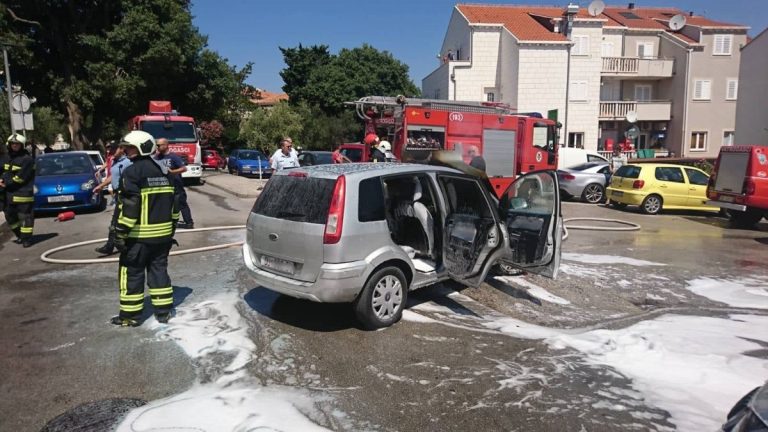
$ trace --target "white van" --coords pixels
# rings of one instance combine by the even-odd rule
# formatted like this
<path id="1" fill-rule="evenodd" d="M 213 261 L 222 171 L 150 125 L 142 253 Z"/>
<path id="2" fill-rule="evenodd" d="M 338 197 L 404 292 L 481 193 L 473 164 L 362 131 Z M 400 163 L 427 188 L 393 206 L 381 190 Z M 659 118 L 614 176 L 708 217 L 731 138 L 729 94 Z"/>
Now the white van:
<path id="1" fill-rule="evenodd" d="M 561 169 L 570 167 L 588 162 L 610 162 L 606 158 L 594 151 L 578 148 L 560 147 L 558 151 L 558 164 L 557 168 Z"/>

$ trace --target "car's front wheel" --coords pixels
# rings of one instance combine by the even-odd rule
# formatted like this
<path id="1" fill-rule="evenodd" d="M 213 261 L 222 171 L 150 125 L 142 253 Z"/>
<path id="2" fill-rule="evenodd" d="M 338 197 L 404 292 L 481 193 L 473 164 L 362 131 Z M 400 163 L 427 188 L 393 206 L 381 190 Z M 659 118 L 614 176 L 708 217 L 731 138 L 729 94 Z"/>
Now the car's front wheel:
<path id="1" fill-rule="evenodd" d="M 592 204 L 596 204 L 602 202 L 605 196 L 605 190 L 603 186 L 597 183 L 592 183 L 585 187 L 582 193 L 582 199 L 587 202 Z"/>
<path id="2" fill-rule="evenodd" d="M 356 316 L 366 329 L 376 329 L 390 326 L 400 320 L 407 296 L 407 282 L 403 273 L 398 267 L 385 267 L 377 271 L 369 278 L 360 294 L 353 304 Z"/>
<path id="3" fill-rule="evenodd" d="M 653 194 L 646 197 L 643 201 L 640 207 L 643 213 L 647 214 L 652 215 L 658 214 L 661 210 L 663 205 L 663 199 L 658 195 Z"/>

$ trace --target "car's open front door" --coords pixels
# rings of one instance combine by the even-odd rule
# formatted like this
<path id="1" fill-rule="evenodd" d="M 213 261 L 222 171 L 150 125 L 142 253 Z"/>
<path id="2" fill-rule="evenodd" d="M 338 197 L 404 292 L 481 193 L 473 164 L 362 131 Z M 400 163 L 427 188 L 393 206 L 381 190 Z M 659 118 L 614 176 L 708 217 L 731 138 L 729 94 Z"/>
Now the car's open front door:
<path id="1" fill-rule="evenodd" d="M 563 228 L 559 190 L 556 171 L 535 171 L 517 178 L 504 193 L 499 202 L 499 213 L 506 231 L 506 252 L 501 259 L 505 263 L 527 271 L 552 278 L 556 276 L 560 263 Z"/>
<path id="2" fill-rule="evenodd" d="M 502 243 L 502 235 L 499 229 L 498 219 L 495 215 L 495 202 L 489 200 L 488 194 L 484 192 L 484 186 L 475 178 L 458 174 L 438 174 L 438 180 L 444 196 L 446 215 L 443 230 L 443 263 L 448 274 L 455 280 L 470 286 L 478 286 L 484 278 L 494 259 L 501 253 Z"/>

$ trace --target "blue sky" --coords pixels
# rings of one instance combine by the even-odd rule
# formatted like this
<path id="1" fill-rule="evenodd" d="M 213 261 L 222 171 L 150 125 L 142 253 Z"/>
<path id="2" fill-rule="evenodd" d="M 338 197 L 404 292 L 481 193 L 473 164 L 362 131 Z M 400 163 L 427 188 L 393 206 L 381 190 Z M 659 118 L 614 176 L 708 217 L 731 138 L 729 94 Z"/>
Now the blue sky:
<path id="1" fill-rule="evenodd" d="M 209 39 L 209 46 L 239 67 L 249 61 L 254 62 L 254 70 L 248 82 L 254 86 L 275 92 L 281 91 L 282 81 L 278 73 L 284 66 L 278 47 L 325 44 L 335 53 L 342 48 L 353 48 L 367 43 L 381 50 L 386 50 L 410 67 L 410 76 L 419 88 L 423 78 L 439 65 L 435 57 L 441 45 L 453 7 L 457 2 L 453 0 L 386 0 L 382 1 L 338 0 L 194 0 L 193 6 L 194 22 Z M 750 35 L 755 36 L 768 25 L 768 0 L 634 0 L 637 6 L 671 6 L 722 21 L 751 25 Z M 523 0 L 521 4 L 564 5 L 569 1 L 539 0 Z M 496 0 L 471 0 L 466 3 L 512 4 L 517 2 Z M 578 0 L 574 2 L 586 8 L 589 0 Z M 624 5 L 628 2 L 608 1 L 609 5 Z"/>

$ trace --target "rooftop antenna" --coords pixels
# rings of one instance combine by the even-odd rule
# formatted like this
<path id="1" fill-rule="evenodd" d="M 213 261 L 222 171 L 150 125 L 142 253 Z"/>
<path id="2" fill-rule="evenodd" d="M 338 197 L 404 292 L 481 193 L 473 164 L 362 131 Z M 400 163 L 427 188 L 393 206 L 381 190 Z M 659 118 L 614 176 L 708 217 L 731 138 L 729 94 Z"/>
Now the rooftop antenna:
<path id="1" fill-rule="evenodd" d="M 593 0 L 589 5 L 587 10 L 588 10 L 589 15 L 595 17 L 601 14 L 604 10 L 606 5 L 605 5 L 604 1 L 600 0 Z"/>
<path id="2" fill-rule="evenodd" d="M 672 31 L 677 31 L 683 28 L 686 24 L 687 20 L 684 14 L 677 14 L 671 18 L 669 22 L 669 26 Z"/>

